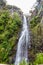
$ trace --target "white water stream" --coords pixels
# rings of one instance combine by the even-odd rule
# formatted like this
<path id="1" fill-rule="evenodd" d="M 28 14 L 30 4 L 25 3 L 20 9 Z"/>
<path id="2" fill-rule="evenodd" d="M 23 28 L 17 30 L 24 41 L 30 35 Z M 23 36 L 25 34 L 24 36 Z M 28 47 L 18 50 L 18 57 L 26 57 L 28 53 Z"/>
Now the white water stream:
<path id="1" fill-rule="evenodd" d="M 15 65 L 19 65 L 19 64 L 24 58 L 27 62 L 28 58 L 28 50 L 27 50 L 29 42 L 29 33 L 27 23 L 26 17 L 24 16 L 23 22 L 23 26 L 20 38 L 19 38 L 17 50 L 15 62 Z"/>

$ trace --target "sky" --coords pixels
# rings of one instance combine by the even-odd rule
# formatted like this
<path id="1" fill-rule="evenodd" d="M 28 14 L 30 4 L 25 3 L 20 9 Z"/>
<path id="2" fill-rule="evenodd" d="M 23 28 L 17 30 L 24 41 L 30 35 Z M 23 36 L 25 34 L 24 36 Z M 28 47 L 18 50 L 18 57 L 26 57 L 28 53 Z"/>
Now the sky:
<path id="1" fill-rule="evenodd" d="M 21 8 L 21 10 L 25 13 L 29 13 L 29 11 L 32 7 L 36 1 L 37 0 L 7 0 L 7 4 L 14 5 L 20 8 Z"/>

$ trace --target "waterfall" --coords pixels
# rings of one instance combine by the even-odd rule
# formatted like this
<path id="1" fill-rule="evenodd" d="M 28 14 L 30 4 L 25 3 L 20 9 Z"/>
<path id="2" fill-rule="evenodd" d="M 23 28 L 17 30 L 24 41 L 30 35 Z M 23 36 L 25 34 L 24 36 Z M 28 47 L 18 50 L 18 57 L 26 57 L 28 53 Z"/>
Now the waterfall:
<path id="1" fill-rule="evenodd" d="M 16 55 L 15 64 L 15 65 L 19 65 L 19 64 L 24 58 L 27 62 L 28 58 L 28 50 L 27 50 L 29 42 L 29 33 L 27 23 L 26 17 L 24 15 L 23 22 L 23 26 L 20 38 L 19 38 L 17 51 Z"/>

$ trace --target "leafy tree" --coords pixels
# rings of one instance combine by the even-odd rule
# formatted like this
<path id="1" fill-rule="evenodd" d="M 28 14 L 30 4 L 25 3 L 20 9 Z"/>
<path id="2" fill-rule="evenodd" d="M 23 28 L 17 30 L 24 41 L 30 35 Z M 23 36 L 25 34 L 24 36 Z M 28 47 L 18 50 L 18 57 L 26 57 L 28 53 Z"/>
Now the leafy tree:
<path id="1" fill-rule="evenodd" d="M 1 12 L 0 10 L 0 63 L 5 63 L 11 61 L 9 59 L 9 55 L 11 51 L 15 44 L 18 37 L 18 32 L 20 31 L 21 25 L 21 20 L 17 13 L 15 12 L 13 16 L 12 17 L 9 13 L 9 11 L 3 11 Z"/>

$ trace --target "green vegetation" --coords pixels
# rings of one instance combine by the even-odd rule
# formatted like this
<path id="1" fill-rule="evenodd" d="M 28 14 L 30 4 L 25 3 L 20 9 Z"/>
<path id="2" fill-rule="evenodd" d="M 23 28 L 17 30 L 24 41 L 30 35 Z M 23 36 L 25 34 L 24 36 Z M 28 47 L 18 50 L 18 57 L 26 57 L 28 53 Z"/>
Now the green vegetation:
<path id="1" fill-rule="evenodd" d="M 31 48 L 32 50 L 31 51 L 33 52 L 32 57 L 33 60 L 34 59 L 33 62 L 32 61 L 31 59 L 32 64 L 33 63 L 35 64 L 33 65 L 43 64 L 43 53 L 40 52 L 43 52 L 43 46 L 42 48 L 43 44 L 43 40 L 42 42 L 43 38 L 43 29 L 42 28 L 43 24 L 41 22 L 41 18 L 38 16 L 36 16 L 33 18 L 32 19 L 30 22 L 30 27 L 32 34 L 31 43 L 32 47 Z M 34 58 L 33 57 L 34 54 Z M 31 54 L 31 53 L 30 52 L 30 54 Z M 34 62 L 34 60 L 35 60 L 35 61 Z"/>
<path id="2" fill-rule="evenodd" d="M 13 13 L 13 16 L 9 10 L 13 9 L 12 8 L 12 5 L 6 5 L 6 2 L 5 1 L 7 0 L 3 1 L 5 0 L 0 0 L 0 63 L 7 63 L 13 65 L 15 64 L 12 64 L 12 61 L 15 59 L 13 59 L 15 55 L 16 51 L 16 48 L 19 36 L 19 33 L 21 30 L 20 31 L 22 23 L 21 22 L 21 18 L 20 18 L 18 13 L 16 12 Z M 29 38 L 31 38 L 30 42 L 31 40 L 31 48 L 29 48 L 29 56 L 28 54 L 29 58 L 29 63 L 28 63 L 24 60 L 19 64 L 22 65 L 34 65 L 43 64 L 43 24 L 41 22 L 41 17 L 39 16 L 33 16 L 30 22 L 30 29 L 32 34 L 30 35 L 33 36 Z M 13 6 L 13 8 L 17 10 L 18 8 Z"/>
<path id="3" fill-rule="evenodd" d="M 43 53 L 38 53 L 37 55 L 36 53 L 36 59 L 35 57 L 34 65 L 43 64 Z"/>
<path id="4" fill-rule="evenodd" d="M 31 28 L 34 28 L 39 22 L 40 24 L 40 20 L 41 20 L 39 16 L 36 16 L 33 18 L 32 19 L 30 22 Z"/>
<path id="5" fill-rule="evenodd" d="M 35 59 L 33 63 L 28 62 L 30 63 L 28 63 L 24 60 L 19 64 L 22 65 L 36 65 L 43 64 L 43 53 L 37 53 Z"/>
<path id="6" fill-rule="evenodd" d="M 13 16 L 8 13 L 10 12 L 6 11 L 2 11 L 2 13 L 0 10 L 0 63 L 6 63 L 10 61 L 9 58 L 9 54 L 14 46 L 15 46 L 16 42 L 18 38 L 18 32 L 20 32 L 21 26 L 21 20 L 19 16 L 18 17 L 18 13 L 15 12 Z"/>
<path id="7" fill-rule="evenodd" d="M 30 23 L 32 27 L 31 26 L 32 38 L 32 45 L 34 48 L 35 52 L 39 52 L 41 50 L 42 51 L 41 47 L 42 49 L 41 45 L 42 47 L 43 42 L 42 44 L 43 34 L 42 35 L 43 31 L 43 30 L 41 26 L 42 24 L 41 23 L 41 19 L 38 17 L 39 18 L 35 19 L 36 18 L 32 19 L 32 21 L 30 21 Z M 37 20 L 37 24 L 35 23 L 37 25 L 34 25 L 33 21 L 36 22 Z M 39 23 L 38 24 L 38 22 L 39 22 Z"/>
<path id="8" fill-rule="evenodd" d="M 28 64 L 25 60 L 25 59 L 19 64 L 22 65 L 28 65 Z"/>

